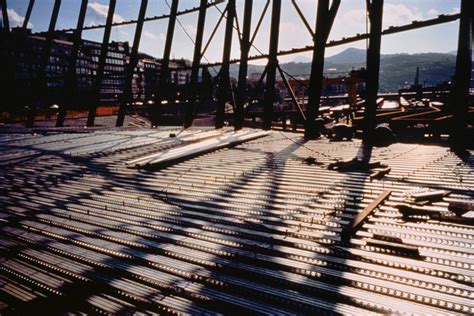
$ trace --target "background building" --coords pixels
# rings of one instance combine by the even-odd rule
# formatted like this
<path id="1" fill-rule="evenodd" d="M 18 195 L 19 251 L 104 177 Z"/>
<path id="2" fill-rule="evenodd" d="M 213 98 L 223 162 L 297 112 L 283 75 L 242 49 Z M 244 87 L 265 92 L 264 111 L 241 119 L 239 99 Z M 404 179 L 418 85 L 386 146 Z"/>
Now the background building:
<path id="1" fill-rule="evenodd" d="M 68 63 L 72 50 L 72 34 L 63 33 L 57 35 L 52 44 L 50 55 L 45 71 L 47 92 L 40 104 L 33 88 L 40 73 L 40 65 L 43 50 L 46 44 L 46 37 L 41 34 L 33 35 L 30 30 L 24 30 L 20 28 L 14 28 L 11 33 L 0 33 L 1 48 L 0 52 L 4 60 L 13 61 L 13 76 L 5 74 L 5 80 L 13 80 L 13 98 L 15 105 L 10 109 L 23 109 L 30 106 L 36 106 L 40 108 L 47 108 L 53 104 L 63 104 L 65 99 L 65 77 L 68 70 Z M 100 93 L 100 105 L 117 105 L 125 88 L 125 79 L 130 57 L 130 48 L 128 42 L 111 42 L 109 46 Z M 84 109 L 89 107 L 90 103 L 96 101 L 93 89 L 96 79 L 101 47 L 101 43 L 83 40 L 78 54 L 76 68 L 77 84 L 76 88 L 77 96 L 70 108 Z M 156 94 L 161 67 L 160 60 L 152 56 L 140 52 L 138 63 L 135 69 L 131 85 L 133 102 L 145 102 L 153 99 Z M 184 60 L 170 61 L 171 82 L 178 86 L 188 84 L 190 75 L 189 61 Z"/>

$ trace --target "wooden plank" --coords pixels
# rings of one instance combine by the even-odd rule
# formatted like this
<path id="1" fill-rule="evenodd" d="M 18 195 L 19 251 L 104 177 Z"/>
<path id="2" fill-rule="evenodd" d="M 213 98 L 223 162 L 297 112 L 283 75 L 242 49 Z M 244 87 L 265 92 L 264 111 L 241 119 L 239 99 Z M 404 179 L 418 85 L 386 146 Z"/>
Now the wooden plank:
<path id="1" fill-rule="evenodd" d="M 341 235 L 342 239 L 347 241 L 363 224 L 363 223 L 368 216 L 371 215 L 374 210 L 389 197 L 392 191 L 389 190 L 384 191 L 374 200 L 359 213 L 353 220 L 353 221 L 342 230 Z"/>

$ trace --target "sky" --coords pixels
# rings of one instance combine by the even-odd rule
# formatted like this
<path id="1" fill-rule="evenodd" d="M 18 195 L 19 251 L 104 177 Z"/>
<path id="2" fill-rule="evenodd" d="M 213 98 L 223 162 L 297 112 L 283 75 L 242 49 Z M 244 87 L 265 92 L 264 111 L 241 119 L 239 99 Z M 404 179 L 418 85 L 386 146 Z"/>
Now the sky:
<path id="1" fill-rule="evenodd" d="M 399 53 L 449 52 L 457 49 L 458 21 L 386 36 L 382 40 L 382 54 Z M 460 0 L 385 0 L 383 22 L 383 28 L 411 23 L 414 20 L 421 20 L 433 18 L 441 14 L 459 13 Z M 342 0 L 329 40 L 335 40 L 366 32 L 365 0 Z M 279 46 L 280 50 L 302 47 L 312 44 L 311 37 L 295 10 L 290 0 L 282 0 Z M 187 34 L 194 40 L 198 13 L 189 14 L 180 16 L 176 25 L 171 57 L 192 59 L 193 43 Z M 167 27 L 167 18 L 145 23 L 139 50 L 159 58 L 162 57 Z M 35 32 L 45 31 L 48 27 L 54 0 L 36 0 L 29 26 Z M 61 6 L 57 25 L 57 29 L 72 28 L 76 26 L 81 0 L 63 0 Z M 89 0 L 85 25 L 104 24 L 109 0 Z M 137 18 L 140 4 L 140 0 L 118 0 L 114 18 L 116 22 Z M 258 50 L 264 53 L 268 51 L 271 14 L 271 6 L 254 41 L 255 48 L 251 49 L 250 55 L 258 54 Z M 204 61 L 215 62 L 221 61 L 225 23 L 221 23 L 220 27 L 206 52 Z M 8 13 L 11 26 L 21 25 L 29 0 L 7 0 Z M 225 2 L 207 10 L 204 38 L 205 44 L 217 22 L 221 12 L 225 7 Z M 317 0 L 296 0 L 297 3 L 303 12 L 309 24 L 314 28 L 316 15 Z M 135 30 L 135 25 L 113 27 L 111 39 L 115 41 L 128 41 L 132 43 Z M 151 17 L 169 13 L 168 0 L 149 0 L 146 17 Z M 326 49 L 326 57 L 339 53 L 349 47 L 366 48 L 366 41 Z M 265 0 L 254 0 L 252 27 L 253 32 L 265 4 Z M 311 56 L 309 52 L 279 58 L 280 62 L 301 61 L 309 61 Z M 83 33 L 83 38 L 101 42 L 103 30 L 90 30 Z M 200 0 L 180 0 L 178 11 L 198 6 Z M 234 31 L 231 58 L 239 58 L 239 45 L 236 31 Z M 237 12 L 239 25 L 242 25 L 244 0 L 237 0 Z M 265 60 L 253 63 L 264 64 Z"/>

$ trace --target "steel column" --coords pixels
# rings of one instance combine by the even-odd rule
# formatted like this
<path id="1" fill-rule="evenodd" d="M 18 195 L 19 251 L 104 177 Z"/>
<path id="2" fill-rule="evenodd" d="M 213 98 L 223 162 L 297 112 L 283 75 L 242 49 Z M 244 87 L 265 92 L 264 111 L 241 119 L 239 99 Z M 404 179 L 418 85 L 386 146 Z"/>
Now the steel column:
<path id="1" fill-rule="evenodd" d="M 457 54 L 456 63 L 456 67 L 454 79 L 454 103 L 452 107 L 453 116 L 450 141 L 452 149 L 462 149 L 467 141 L 466 134 L 467 115 L 469 103 L 469 90 L 471 78 L 472 60 L 472 14 L 474 7 L 472 0 L 461 0 L 461 7 L 459 29 Z"/>
<path id="2" fill-rule="evenodd" d="M 250 36 L 251 28 L 252 12 L 253 0 L 245 0 L 244 15 L 242 29 L 241 52 L 239 70 L 238 84 L 237 99 L 235 110 L 234 124 L 235 130 L 239 130 L 243 127 L 243 123 L 244 117 L 243 118 L 244 107 L 247 97 L 247 83 L 248 61 L 248 56 L 250 49 Z"/>
<path id="3" fill-rule="evenodd" d="M 313 42 L 314 42 L 309 88 L 308 103 L 306 111 L 305 134 L 306 139 L 317 137 L 319 133 L 316 129 L 315 120 L 318 116 L 320 103 L 321 93 L 323 86 L 324 63 L 326 44 L 337 12 L 341 1 L 339 0 L 333 0 L 331 7 L 329 7 L 329 0 L 322 0 L 318 2 L 317 15 L 315 29 L 313 36 Z"/>
<path id="4" fill-rule="evenodd" d="M 117 118 L 116 125 L 118 127 L 123 125 L 124 120 L 127 108 L 127 103 L 131 103 L 133 98 L 132 91 L 132 84 L 134 72 L 136 67 L 138 63 L 138 51 L 140 43 L 141 36 L 148 3 L 148 0 L 142 0 L 140 5 L 139 16 L 137 22 L 132 49 L 130 57 L 130 62 L 128 68 L 123 95 L 121 99 L 119 111 Z"/>
<path id="5" fill-rule="evenodd" d="M 78 55 L 79 49 L 82 43 L 82 33 L 88 4 L 88 0 L 82 0 L 79 15 L 75 32 L 74 31 L 73 45 L 69 62 L 68 69 L 65 79 L 65 91 L 64 102 L 60 106 L 56 124 L 57 127 L 63 127 L 65 118 L 67 110 L 74 101 L 74 96 L 76 91 L 77 83 L 77 74 L 76 72 Z"/>
<path id="6" fill-rule="evenodd" d="M 27 127 L 31 127 L 33 126 L 36 113 L 36 106 L 42 101 L 43 101 L 48 89 L 47 84 L 46 69 L 50 56 L 50 54 L 54 39 L 55 35 L 55 29 L 59 13 L 60 6 L 61 4 L 61 0 L 55 0 L 51 17 L 45 41 L 37 74 L 36 82 L 33 89 L 34 93 L 33 95 L 37 97 L 37 100 L 33 100 L 33 104 L 30 104 L 30 108 L 26 124 Z"/>
<path id="7" fill-rule="evenodd" d="M 0 63 L 0 67 L 2 70 L 0 74 L 0 84 L 8 93 L 3 93 L 0 105 L 0 112 L 9 110 L 15 107 L 11 106 L 15 100 L 14 90 L 15 92 L 15 84 L 16 62 L 14 57 L 9 53 L 15 50 L 15 46 L 16 39 L 10 32 L 10 27 L 6 0 L 1 0 L 0 3 L 2 14 L 3 23 L 0 33 L 5 33 L 0 44 L 5 54 Z"/>
<path id="8" fill-rule="evenodd" d="M 3 20 L 2 26 L 4 30 L 9 31 L 10 31 L 10 26 L 8 14 L 7 8 L 7 4 L 6 0 L 1 0 L 0 5 L 1 3 L 2 11 L 2 22 Z"/>
<path id="9" fill-rule="evenodd" d="M 264 104 L 263 123 L 262 127 L 265 131 L 271 129 L 273 117 L 273 105 L 275 97 L 275 84 L 276 70 L 278 62 L 277 56 L 278 52 L 279 29 L 280 25 L 281 4 L 281 0 L 273 0 L 272 7 L 272 11 L 270 35 L 269 54 L 267 68 L 267 76 L 265 93 L 264 98 Z"/>
<path id="10" fill-rule="evenodd" d="M 4 43 L 13 54 L 1 61 L 4 72 L 5 77 L 2 78 L 0 85 L 5 88 L 5 91 L 10 91 L 5 96 L 5 102 L 11 110 L 19 109 L 23 106 L 22 101 L 24 101 L 23 92 L 20 98 L 19 96 L 18 98 L 17 77 L 16 65 L 20 54 L 24 49 L 24 43 L 26 39 L 26 31 L 23 35 L 17 34 L 11 37 L 11 40 Z M 23 31 L 25 31 L 33 8 L 34 0 L 30 0 L 22 27 Z"/>
<path id="11" fill-rule="evenodd" d="M 22 28 L 25 29 L 29 26 L 28 25 L 31 15 L 32 11 L 34 6 L 35 0 L 30 0 L 28 5 L 27 9 L 23 23 Z"/>
<path id="12" fill-rule="evenodd" d="M 215 125 L 216 128 L 222 128 L 224 124 L 225 104 L 228 99 L 227 97 L 229 93 L 231 88 L 230 84 L 229 71 L 229 64 L 232 42 L 233 29 L 235 12 L 235 0 L 228 0 L 227 7 L 227 15 L 225 33 L 223 52 L 223 56 L 222 65 L 220 71 L 220 81 L 218 89 L 218 100 L 216 112 Z"/>
<path id="13" fill-rule="evenodd" d="M 185 120 L 184 127 L 187 128 L 191 126 L 193 121 L 194 109 L 198 100 L 198 79 L 201 57 L 202 53 L 201 53 L 203 37 L 207 7 L 207 0 L 201 0 L 200 4 L 196 35 L 192 66 L 190 82 L 190 95 L 188 103 L 186 107 L 185 116 Z"/>
<path id="14" fill-rule="evenodd" d="M 99 58 L 96 80 L 94 84 L 94 94 L 95 98 L 91 103 L 88 115 L 87 126 L 94 126 L 94 124 L 96 113 L 97 105 L 100 101 L 102 81 L 104 76 L 104 72 L 109 45 L 109 41 L 111 32 L 114 13 L 116 4 L 116 0 L 110 0 L 109 5 L 106 21 L 106 25 L 104 30 L 103 39 L 101 47 L 101 52 Z"/>
<path id="15" fill-rule="evenodd" d="M 171 5 L 170 12 L 170 16 L 168 22 L 167 33 L 164 50 L 163 58 L 162 58 L 160 74 L 154 100 L 155 101 L 154 108 L 151 109 L 152 117 L 152 127 L 157 126 L 159 123 L 162 104 L 160 103 L 167 98 L 168 92 L 167 90 L 170 82 L 169 64 L 175 28 L 176 21 L 176 17 L 178 6 L 179 0 L 173 0 Z"/>
<path id="16" fill-rule="evenodd" d="M 318 3 L 317 15 L 316 20 L 315 33 L 313 38 L 314 44 L 311 68 L 309 89 L 308 94 L 308 102 L 306 111 L 305 138 L 309 139 L 317 136 L 318 132 L 316 129 L 315 120 L 318 115 L 321 95 L 321 91 L 323 86 L 323 81 L 324 61 L 327 37 L 326 38 L 327 30 L 327 19 L 329 7 L 329 0 L 320 0 Z"/>
<path id="17" fill-rule="evenodd" d="M 376 112 L 379 83 L 380 56 L 382 28 L 383 10 L 383 0 L 367 0 L 367 9 L 369 14 L 370 26 L 369 46 L 367 52 L 367 70 L 366 93 L 366 98 L 364 116 L 364 140 L 370 143 L 373 139 L 376 122 Z"/>
<path id="18" fill-rule="evenodd" d="M 0 66 L 2 70 L 2 73 L 0 73 L 0 85 L 6 89 L 6 91 L 11 91 L 12 86 L 10 78 L 16 72 L 11 68 L 12 64 L 9 57 L 12 44 L 12 38 L 9 36 L 3 36 L 1 44 L 4 51 L 5 49 L 5 57 L 0 62 Z M 7 34 L 10 30 L 7 8 L 6 0 L 1 0 L 0 5 L 2 12 L 2 23 L 1 27 L 0 32 Z M 12 98 L 10 93 L 6 93 L 3 97 L 4 100 L 0 103 L 0 111 L 4 110 L 11 106 Z M 4 105 L 7 104 L 7 106 Z"/>

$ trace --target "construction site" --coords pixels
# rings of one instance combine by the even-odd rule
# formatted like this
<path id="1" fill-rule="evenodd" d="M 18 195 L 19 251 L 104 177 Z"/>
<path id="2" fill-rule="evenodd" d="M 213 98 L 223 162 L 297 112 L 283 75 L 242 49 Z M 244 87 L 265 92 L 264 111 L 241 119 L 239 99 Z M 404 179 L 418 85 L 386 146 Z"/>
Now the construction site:
<path id="1" fill-rule="evenodd" d="M 1 46 L 0 201 L 0 315 L 59 314 L 172 314 L 176 315 L 253 314 L 287 315 L 320 313 L 334 315 L 402 314 L 429 315 L 474 314 L 474 95 L 472 87 L 472 48 L 474 1 L 455 1 L 459 12 L 383 28 L 385 0 L 366 0 L 367 32 L 333 41 L 329 36 L 344 0 L 314 0 L 314 12 L 304 12 L 300 0 L 265 0 L 258 4 L 253 0 L 195 1 L 182 8 L 182 0 L 166 1 L 167 14 L 150 16 L 148 0 L 134 1 L 139 16 L 131 20 L 114 20 L 118 0 L 107 1 L 104 24 L 85 24 L 90 1 L 81 0 L 75 29 L 58 27 L 61 0 L 53 0 L 46 33 L 28 30 L 30 16 L 42 8 L 40 1 L 28 0 L 21 26 L 11 27 L 8 13 L 13 1 L 0 0 L 2 12 Z M 432 85 L 422 84 L 418 67 L 413 82 L 394 92 L 380 91 L 381 42 L 390 35 L 457 22 L 455 67 L 451 82 Z M 325 49 L 364 40 L 367 45 L 365 67 L 336 75 L 325 72 Z M 282 49 L 278 45 L 285 5 L 290 5 L 313 40 L 308 46 Z M 176 28 L 184 28 L 180 19 L 190 14 L 197 15 L 190 62 L 172 58 Z M 139 51 L 145 24 L 162 20 L 166 24 L 162 56 L 155 58 Z M 307 51 L 312 56 L 307 77 L 290 74 L 279 59 Z M 132 44 L 110 41 L 113 28 L 135 25 Z M 250 54 L 261 26 L 268 22 L 268 51 Z M 213 40 L 222 42 L 222 60 L 209 62 L 204 55 Z M 83 38 L 83 30 L 103 29 L 101 44 Z M 258 76 L 248 73 L 251 61 L 266 62 Z M 219 12 L 217 22 L 205 33 L 205 24 L 212 10 Z M 35 63 L 30 77 L 23 75 L 26 63 Z M 231 58 L 232 45 L 237 45 L 240 58 Z M 230 74 L 233 64 L 238 70 L 236 79 Z M 305 16 L 315 15 L 313 26 Z"/>

